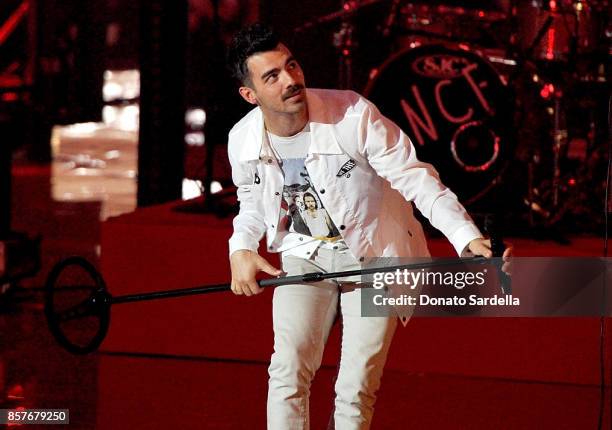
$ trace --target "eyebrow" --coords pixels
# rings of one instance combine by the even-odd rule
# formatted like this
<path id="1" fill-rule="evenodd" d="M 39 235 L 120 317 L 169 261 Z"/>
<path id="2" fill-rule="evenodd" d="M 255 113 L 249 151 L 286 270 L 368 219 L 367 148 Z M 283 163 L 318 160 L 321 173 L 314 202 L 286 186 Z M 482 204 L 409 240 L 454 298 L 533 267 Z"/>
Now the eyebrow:
<path id="1" fill-rule="evenodd" d="M 262 81 L 264 80 L 270 75 L 274 73 L 278 73 L 280 70 L 279 68 L 276 68 L 269 70 L 264 73 L 261 75 L 261 79 Z M 292 62 L 292 61 L 296 61 L 294 57 L 292 56 L 286 59 L 285 66 Z"/>

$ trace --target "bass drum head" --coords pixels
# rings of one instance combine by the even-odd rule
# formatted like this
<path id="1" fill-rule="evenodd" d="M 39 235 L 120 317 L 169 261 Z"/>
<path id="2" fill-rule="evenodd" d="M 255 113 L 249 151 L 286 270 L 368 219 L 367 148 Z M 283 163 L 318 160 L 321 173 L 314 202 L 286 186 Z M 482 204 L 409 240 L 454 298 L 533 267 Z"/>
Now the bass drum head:
<path id="1" fill-rule="evenodd" d="M 514 141 L 511 137 L 513 112 L 510 92 L 501 77 L 491 64 L 474 51 L 440 45 L 425 45 L 398 53 L 389 59 L 378 69 L 373 71 L 365 93 L 367 98 L 374 102 L 383 114 L 395 122 L 411 139 L 420 160 L 433 164 L 438 171 L 444 184 L 453 190 L 464 204 L 469 204 L 479 199 L 492 188 L 512 157 L 514 150 Z"/>

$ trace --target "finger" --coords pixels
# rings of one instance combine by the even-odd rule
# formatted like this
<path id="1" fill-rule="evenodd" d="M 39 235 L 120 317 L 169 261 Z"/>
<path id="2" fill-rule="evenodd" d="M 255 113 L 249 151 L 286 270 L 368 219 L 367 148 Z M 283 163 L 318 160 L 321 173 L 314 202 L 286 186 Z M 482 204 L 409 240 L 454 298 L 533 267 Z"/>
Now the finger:
<path id="1" fill-rule="evenodd" d="M 491 258 L 493 254 L 491 250 L 482 242 L 479 242 L 474 244 L 472 252 L 476 255 L 479 255 L 484 256 L 488 258 Z"/>
<path id="2" fill-rule="evenodd" d="M 255 295 L 257 290 L 255 288 L 252 284 L 252 282 L 248 282 L 243 285 L 243 289 L 244 293 L 246 296 L 250 296 Z"/>
<path id="3" fill-rule="evenodd" d="M 248 284 L 248 287 L 252 295 L 261 294 L 259 293 L 263 292 L 263 288 L 260 287 L 256 281 L 253 281 Z"/>
<path id="4" fill-rule="evenodd" d="M 512 264 L 511 262 L 507 262 L 502 265 L 502 271 L 507 274 L 510 275 L 512 274 Z"/>
<path id="5" fill-rule="evenodd" d="M 252 284 L 257 281 L 251 281 L 246 281 L 245 282 L 241 284 L 241 288 L 245 296 L 251 296 L 255 294 L 253 285 Z"/>
<path id="6" fill-rule="evenodd" d="M 242 289 L 238 283 L 237 282 L 233 282 L 232 285 L 232 292 L 236 295 L 242 295 L 243 293 Z"/>
<path id="7" fill-rule="evenodd" d="M 505 250 L 502 257 L 503 257 L 503 261 L 510 261 L 511 258 L 513 254 L 513 247 L 512 245 L 508 245 L 508 246 Z"/>
<path id="8" fill-rule="evenodd" d="M 270 275 L 275 276 L 279 276 L 283 273 L 282 272 L 281 270 L 276 268 L 263 258 L 261 258 L 259 269 Z"/>
<path id="9" fill-rule="evenodd" d="M 240 287 L 242 292 L 245 296 L 251 296 L 252 294 L 250 289 L 247 283 L 242 283 Z"/>

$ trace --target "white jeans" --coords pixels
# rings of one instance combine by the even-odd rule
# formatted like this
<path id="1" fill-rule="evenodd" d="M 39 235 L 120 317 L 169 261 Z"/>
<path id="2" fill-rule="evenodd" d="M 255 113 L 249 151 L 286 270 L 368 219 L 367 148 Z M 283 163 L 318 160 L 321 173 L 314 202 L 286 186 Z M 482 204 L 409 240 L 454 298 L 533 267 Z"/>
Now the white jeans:
<path id="1" fill-rule="evenodd" d="M 342 335 L 340 365 L 335 388 L 336 395 L 334 415 L 329 427 L 341 430 L 368 429 L 371 422 L 375 401 L 388 351 L 397 323 L 397 317 L 361 317 L 360 289 L 353 284 L 329 280 L 316 283 L 280 286 L 275 289 L 273 303 L 274 349 L 269 370 L 269 385 L 267 409 L 268 430 L 296 430 L 309 429 L 309 398 L 311 382 L 321 363 L 324 346 L 337 312 L 339 299 L 342 318 Z M 313 272 L 326 272 L 357 269 L 361 267 L 348 250 L 337 251 L 319 248 L 310 260 L 289 256 L 283 257 L 283 269 L 289 276 Z"/>

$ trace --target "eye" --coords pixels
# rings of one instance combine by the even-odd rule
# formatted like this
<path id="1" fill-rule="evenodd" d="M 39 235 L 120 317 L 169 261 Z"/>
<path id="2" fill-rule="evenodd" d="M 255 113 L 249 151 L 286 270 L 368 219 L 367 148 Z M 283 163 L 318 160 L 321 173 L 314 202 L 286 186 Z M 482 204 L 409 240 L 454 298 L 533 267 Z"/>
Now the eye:
<path id="1" fill-rule="evenodd" d="M 277 73 L 273 73 L 267 76 L 265 81 L 266 83 L 270 83 L 274 82 L 278 78 L 278 74 Z"/>

